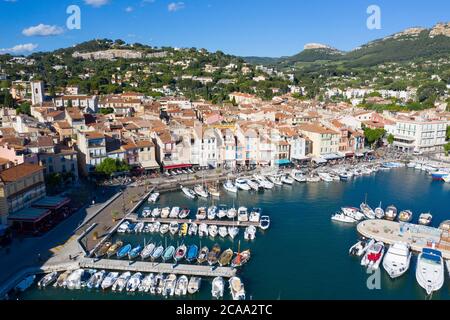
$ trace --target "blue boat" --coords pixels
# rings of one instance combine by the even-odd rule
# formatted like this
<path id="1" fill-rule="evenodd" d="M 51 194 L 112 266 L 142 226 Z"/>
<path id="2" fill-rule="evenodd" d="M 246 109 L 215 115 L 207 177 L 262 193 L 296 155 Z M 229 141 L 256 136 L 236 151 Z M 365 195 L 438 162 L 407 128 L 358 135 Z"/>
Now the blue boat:
<path id="1" fill-rule="evenodd" d="M 138 245 L 138 246 L 134 248 L 130 251 L 129 250 L 128 256 L 130 260 L 137 258 L 142 250 L 143 249 L 141 245 Z"/>
<path id="2" fill-rule="evenodd" d="M 442 171 L 435 171 L 437 172 L 432 172 L 431 174 L 433 179 L 436 180 L 444 180 L 444 178 L 450 175 L 450 172 Z"/>
<path id="3" fill-rule="evenodd" d="M 198 253 L 199 251 L 198 246 L 194 245 L 190 245 L 192 246 L 189 246 L 186 257 L 186 259 L 188 262 L 192 262 L 193 260 L 197 259 Z"/>
<path id="4" fill-rule="evenodd" d="M 118 258 L 122 258 L 126 256 L 130 252 L 132 248 L 131 244 L 129 244 L 123 247 L 117 252 L 117 256 Z"/>

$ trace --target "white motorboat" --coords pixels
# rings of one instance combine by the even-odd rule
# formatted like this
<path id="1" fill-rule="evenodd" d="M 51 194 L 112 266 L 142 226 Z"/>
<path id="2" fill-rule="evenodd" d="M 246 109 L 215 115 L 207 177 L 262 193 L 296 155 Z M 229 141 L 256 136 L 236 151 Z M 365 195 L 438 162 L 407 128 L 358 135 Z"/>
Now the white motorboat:
<path id="1" fill-rule="evenodd" d="M 281 182 L 284 184 L 291 185 L 293 184 L 295 180 L 292 178 L 286 175 L 283 175 L 281 178 Z"/>
<path id="2" fill-rule="evenodd" d="M 318 175 L 322 181 L 327 182 L 332 182 L 333 180 L 333 179 L 328 173 L 324 172 L 319 172 Z"/>
<path id="3" fill-rule="evenodd" d="M 118 226 L 117 233 L 127 233 L 129 229 L 130 223 L 129 221 L 127 221 L 123 222 L 119 227 Z"/>
<path id="4" fill-rule="evenodd" d="M 384 247 L 385 249 L 384 243 L 380 242 L 376 242 L 374 245 L 370 246 L 361 261 L 361 265 L 373 270 L 377 270 L 383 258 L 384 254 Z"/>
<path id="5" fill-rule="evenodd" d="M 125 272 L 119 277 L 112 287 L 112 291 L 117 291 L 121 292 L 125 289 L 127 284 L 131 277 L 131 273 L 129 272 Z"/>
<path id="6" fill-rule="evenodd" d="M 169 225 L 169 232 L 173 235 L 175 235 L 179 230 L 179 224 L 176 222 L 171 222 Z"/>
<path id="7" fill-rule="evenodd" d="M 164 286 L 163 290 L 162 295 L 166 297 L 169 296 L 173 296 L 175 292 L 175 288 L 177 279 L 177 276 L 174 274 L 170 274 L 164 281 Z"/>
<path id="8" fill-rule="evenodd" d="M 197 293 L 200 289 L 201 285 L 201 279 L 202 278 L 193 276 L 193 277 L 190 278 L 187 291 L 188 291 L 189 294 L 193 294 Z"/>
<path id="9" fill-rule="evenodd" d="M 50 285 L 57 280 L 58 276 L 58 272 L 51 272 L 43 277 L 38 283 L 38 287 L 43 288 L 44 288 Z"/>
<path id="10" fill-rule="evenodd" d="M 424 248 L 420 254 L 418 258 L 416 270 L 416 279 L 420 286 L 425 289 L 428 295 L 432 293 L 441 289 L 444 283 L 444 263 L 441 252 L 437 250 L 428 248 Z"/>
<path id="11" fill-rule="evenodd" d="M 295 169 L 291 171 L 290 176 L 296 181 L 302 183 L 306 182 L 306 178 L 301 171 Z"/>
<path id="12" fill-rule="evenodd" d="M 178 218 L 180 211 L 180 207 L 173 207 L 171 210 L 170 215 L 169 213 L 169 218 L 175 219 Z"/>
<path id="13" fill-rule="evenodd" d="M 381 204 L 380 202 L 379 208 L 378 206 L 374 211 L 375 217 L 378 219 L 383 219 L 385 215 L 385 211 L 382 209 Z"/>
<path id="14" fill-rule="evenodd" d="M 154 284 L 155 285 L 150 288 L 150 293 L 153 294 L 157 294 L 159 295 L 163 293 L 165 281 L 165 278 L 163 274 L 157 274 L 155 278 Z"/>
<path id="15" fill-rule="evenodd" d="M 228 227 L 228 232 L 229 236 L 233 239 L 239 234 L 239 228 L 237 227 Z"/>
<path id="16" fill-rule="evenodd" d="M 169 232 L 169 224 L 161 224 L 160 229 L 159 231 L 161 235 L 163 235 Z"/>
<path id="17" fill-rule="evenodd" d="M 145 226 L 143 222 L 140 222 L 136 224 L 134 228 L 134 233 L 142 233 Z"/>
<path id="18" fill-rule="evenodd" d="M 331 218 L 331 220 L 339 222 L 348 223 L 356 223 L 354 222 L 358 221 L 353 218 L 342 213 L 335 213 Z"/>
<path id="19" fill-rule="evenodd" d="M 227 211 L 227 218 L 231 219 L 235 219 L 238 215 L 238 210 L 237 212 L 236 208 L 233 207 L 231 208 Z"/>
<path id="20" fill-rule="evenodd" d="M 142 273 L 138 272 L 131 277 L 127 283 L 126 287 L 126 291 L 129 292 L 135 292 L 138 288 L 142 281 L 143 277 Z"/>
<path id="21" fill-rule="evenodd" d="M 243 222 L 245 222 L 249 221 L 248 211 L 246 207 L 240 207 L 238 210 L 238 215 L 237 213 L 238 221 Z"/>
<path id="22" fill-rule="evenodd" d="M 247 179 L 245 180 L 247 184 L 251 189 L 255 191 L 259 191 L 260 189 L 260 185 L 256 182 L 250 179 Z"/>
<path id="23" fill-rule="evenodd" d="M 424 213 L 420 214 L 418 222 L 419 222 L 419 224 L 427 226 L 431 224 L 432 219 L 432 215 L 429 213 Z"/>
<path id="24" fill-rule="evenodd" d="M 394 279 L 399 277 L 405 273 L 409 269 L 411 257 L 411 253 L 409 244 L 403 243 L 395 243 L 390 246 L 386 253 L 382 263 L 383 267 L 390 277 Z"/>
<path id="25" fill-rule="evenodd" d="M 208 198 L 209 196 L 208 192 L 205 189 L 202 185 L 196 185 L 194 188 L 195 193 L 200 197 L 204 198 Z"/>
<path id="26" fill-rule="evenodd" d="M 307 182 L 312 183 L 316 183 L 321 181 L 321 178 L 319 176 L 315 175 L 311 175 L 307 177 L 306 180 Z"/>
<path id="27" fill-rule="evenodd" d="M 247 240 L 254 240 L 256 236 L 256 231 L 257 231 L 255 227 L 253 226 L 249 226 L 245 229 L 244 234 L 244 239 Z"/>
<path id="28" fill-rule="evenodd" d="M 219 226 L 218 232 L 219 236 L 223 238 L 227 237 L 228 233 L 228 231 L 227 227 L 223 226 L 221 226 L 220 228 Z"/>
<path id="29" fill-rule="evenodd" d="M 149 202 L 156 203 L 158 200 L 160 196 L 160 194 L 156 192 L 157 193 L 152 193 L 149 198 L 148 200 Z"/>
<path id="30" fill-rule="evenodd" d="M 191 236 L 196 236 L 198 231 L 198 225 L 195 223 L 191 223 L 193 224 L 190 224 L 188 231 L 188 235 Z"/>
<path id="31" fill-rule="evenodd" d="M 140 255 L 143 261 L 151 257 L 152 254 L 155 249 L 156 245 L 153 243 L 149 243 L 151 244 L 146 245 L 140 254 Z"/>
<path id="32" fill-rule="evenodd" d="M 199 237 L 207 237 L 209 235 L 208 226 L 207 224 L 203 223 L 201 224 L 200 225 L 198 229 L 198 233 Z"/>
<path id="33" fill-rule="evenodd" d="M 224 285 L 225 287 L 224 281 L 222 277 L 217 277 L 213 279 L 212 283 L 212 287 L 211 291 L 212 297 L 216 299 L 220 299 L 223 298 L 224 290 Z"/>
<path id="34" fill-rule="evenodd" d="M 98 289 L 101 285 L 106 275 L 106 271 L 104 270 L 100 270 L 102 271 L 95 272 L 89 280 L 87 284 L 87 288 L 90 289 Z"/>
<path id="35" fill-rule="evenodd" d="M 236 277 L 232 277 L 229 281 L 230 290 L 233 300 L 245 300 L 246 296 L 244 286 L 240 278 Z"/>
<path id="36" fill-rule="evenodd" d="M 161 212 L 161 218 L 166 219 L 169 217 L 170 211 L 170 207 L 166 207 L 162 209 Z"/>
<path id="37" fill-rule="evenodd" d="M 138 289 L 139 292 L 143 292 L 147 293 L 149 292 L 151 287 L 154 286 L 155 276 L 153 273 L 150 273 L 150 274 L 144 277 L 139 286 Z"/>
<path id="38" fill-rule="evenodd" d="M 203 220 L 207 219 L 207 209 L 204 207 L 199 207 L 196 214 L 196 219 L 199 220 Z"/>
<path id="39" fill-rule="evenodd" d="M 184 275 L 183 275 L 179 277 L 176 283 L 175 290 L 174 292 L 176 296 L 183 296 L 187 295 L 187 292 L 189 283 L 189 279 Z"/>
<path id="40" fill-rule="evenodd" d="M 152 211 L 151 216 L 155 218 L 159 217 L 161 214 L 161 209 L 159 208 L 154 208 Z"/>
<path id="41" fill-rule="evenodd" d="M 265 189 L 273 189 L 274 185 L 273 183 L 265 179 L 265 178 L 261 176 L 255 175 L 255 178 L 259 185 Z"/>
<path id="42" fill-rule="evenodd" d="M 66 288 L 70 290 L 81 289 L 81 278 L 84 273 L 84 270 L 82 269 L 77 269 L 69 275 L 66 281 Z"/>
<path id="43" fill-rule="evenodd" d="M 208 228 L 208 232 L 209 236 L 213 238 L 217 236 L 218 232 L 218 228 L 217 225 L 209 225 Z"/>
<path id="44" fill-rule="evenodd" d="M 358 208 L 350 207 L 343 207 L 341 209 L 344 214 L 358 221 L 365 219 L 365 215 L 364 214 L 360 212 Z"/>
<path id="45" fill-rule="evenodd" d="M 250 213 L 249 217 L 249 221 L 252 222 L 258 222 L 259 224 L 261 218 L 262 210 L 261 208 L 254 208 Z"/>
<path id="46" fill-rule="evenodd" d="M 145 207 L 142 212 L 142 217 L 146 218 L 150 216 L 152 212 L 152 209 L 148 207 Z"/>
<path id="47" fill-rule="evenodd" d="M 191 199 L 195 199 L 197 198 L 197 194 L 191 189 L 186 187 L 181 186 L 181 189 L 184 194 L 189 198 Z"/>
<path id="48" fill-rule="evenodd" d="M 190 210 L 186 208 L 184 210 L 183 208 L 180 212 L 178 217 L 181 219 L 186 219 L 188 218 L 190 214 Z"/>
<path id="49" fill-rule="evenodd" d="M 238 192 L 238 188 L 237 187 L 231 180 L 227 180 L 223 185 L 224 189 L 232 193 L 236 193 Z"/>
<path id="50" fill-rule="evenodd" d="M 392 205 L 391 205 L 387 207 L 385 213 L 385 217 L 386 219 L 391 221 L 395 220 L 397 216 L 397 212 L 398 212 L 396 207 Z"/>
<path id="51" fill-rule="evenodd" d="M 362 203 L 360 206 L 360 208 L 362 212 L 366 217 L 368 219 L 374 219 L 376 218 L 375 213 L 367 204 L 368 203 Z"/>
<path id="52" fill-rule="evenodd" d="M 246 191 L 250 191 L 251 189 L 251 187 L 247 184 L 247 180 L 246 179 L 238 178 L 235 182 L 236 187 L 240 189 L 241 190 Z"/>
<path id="53" fill-rule="evenodd" d="M 270 217 L 268 216 L 261 216 L 259 223 L 259 226 L 261 230 L 267 230 L 270 226 Z"/>
<path id="54" fill-rule="evenodd" d="M 228 210 L 227 206 L 223 205 L 220 205 L 218 208 L 217 214 L 217 218 L 222 219 L 226 217 L 227 215 Z"/>
<path id="55" fill-rule="evenodd" d="M 274 185 L 281 186 L 283 185 L 282 178 L 279 176 L 268 176 L 268 178 Z"/>
<path id="56" fill-rule="evenodd" d="M 352 255 L 359 257 L 363 256 L 369 248 L 373 246 L 375 244 L 375 240 L 373 239 L 369 239 L 371 240 L 363 240 L 359 241 L 349 249 L 349 254 Z"/>
<path id="57" fill-rule="evenodd" d="M 216 206 L 212 206 L 208 208 L 207 215 L 207 219 L 210 220 L 214 220 L 216 217 L 218 209 Z"/>
<path id="58" fill-rule="evenodd" d="M 117 272 L 111 272 L 107 274 L 107 275 L 104 279 L 101 284 L 101 288 L 104 290 L 106 290 L 113 286 L 114 284 L 117 280 L 119 276 L 119 273 Z"/>
<path id="59" fill-rule="evenodd" d="M 66 271 L 60 274 L 57 280 L 54 284 L 53 286 L 56 288 L 64 288 L 66 285 L 66 281 L 68 277 L 72 272 L 69 270 Z"/>
<path id="60" fill-rule="evenodd" d="M 150 230 L 150 232 L 155 233 L 160 232 L 161 223 L 160 222 L 156 222 L 152 224 Z"/>

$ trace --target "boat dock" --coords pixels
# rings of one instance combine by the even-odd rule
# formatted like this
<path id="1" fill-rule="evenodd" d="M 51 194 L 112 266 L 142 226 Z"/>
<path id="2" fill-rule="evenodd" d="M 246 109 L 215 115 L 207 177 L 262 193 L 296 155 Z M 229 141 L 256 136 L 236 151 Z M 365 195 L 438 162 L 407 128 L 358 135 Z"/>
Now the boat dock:
<path id="1" fill-rule="evenodd" d="M 205 277 L 219 277 L 230 278 L 236 275 L 236 269 L 229 267 L 214 267 L 203 265 L 194 265 L 180 264 L 176 265 L 167 263 L 157 263 L 137 261 L 135 262 L 123 260 L 99 259 L 92 259 L 86 258 L 81 260 L 79 264 L 80 268 L 89 269 L 120 271 L 122 272 L 127 271 L 132 272 L 172 274 Z"/>
<path id="2" fill-rule="evenodd" d="M 408 243 L 413 251 L 417 252 L 421 252 L 423 248 L 431 247 L 434 243 L 437 249 L 441 251 L 444 259 L 450 259 L 450 248 L 447 233 L 439 229 L 430 227 L 406 223 L 402 223 L 385 220 L 367 220 L 358 224 L 357 229 L 358 233 L 367 238 L 372 238 L 387 244 L 392 244 L 398 242 Z"/>
<path id="3" fill-rule="evenodd" d="M 257 228 L 260 226 L 259 222 L 246 222 L 227 220 L 206 220 L 208 219 L 202 220 L 190 219 L 168 218 L 146 218 L 138 217 L 136 214 L 128 216 L 128 220 L 134 223 L 140 222 L 149 223 L 159 222 L 162 224 L 169 224 L 175 222 L 179 224 L 183 224 L 185 223 L 190 224 L 195 223 L 199 225 L 203 223 L 207 225 L 213 225 L 231 227 L 246 227 L 253 226 Z"/>

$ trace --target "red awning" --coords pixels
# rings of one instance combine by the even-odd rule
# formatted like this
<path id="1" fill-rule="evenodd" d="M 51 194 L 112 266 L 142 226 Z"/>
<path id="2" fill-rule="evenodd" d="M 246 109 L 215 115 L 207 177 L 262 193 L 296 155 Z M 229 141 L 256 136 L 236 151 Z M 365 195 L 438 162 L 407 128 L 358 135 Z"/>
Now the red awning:
<path id="1" fill-rule="evenodd" d="M 176 165 L 164 166 L 165 171 L 166 170 L 176 169 L 189 168 L 193 166 L 190 164 L 178 164 L 180 165 Z"/>

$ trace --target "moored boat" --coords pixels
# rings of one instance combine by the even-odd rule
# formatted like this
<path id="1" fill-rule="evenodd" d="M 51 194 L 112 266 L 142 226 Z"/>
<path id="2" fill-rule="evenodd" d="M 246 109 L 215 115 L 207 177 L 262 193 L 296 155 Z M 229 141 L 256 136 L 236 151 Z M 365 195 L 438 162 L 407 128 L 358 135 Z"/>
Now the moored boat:
<path id="1" fill-rule="evenodd" d="M 383 267 L 388 274 L 392 278 L 397 278 L 404 274 L 408 270 L 410 265 L 411 255 L 410 246 L 405 243 L 395 243 L 391 245 L 387 251 L 382 263 Z"/>
<path id="2" fill-rule="evenodd" d="M 367 267 L 368 269 L 377 270 L 383 258 L 384 254 L 384 247 L 385 249 L 384 243 L 380 242 L 376 242 L 375 244 L 368 248 L 368 249 L 361 261 L 361 265 Z"/>
<path id="3" fill-rule="evenodd" d="M 58 272 L 51 272 L 43 277 L 38 283 L 38 287 L 43 288 L 44 288 L 50 285 L 57 280 L 58 276 Z"/>
<path id="4" fill-rule="evenodd" d="M 437 250 L 428 248 L 424 248 L 419 255 L 417 263 L 416 272 L 416 279 L 420 286 L 425 289 L 428 295 L 432 293 L 441 289 L 444 283 L 444 263 L 441 252 Z"/>
<path id="5" fill-rule="evenodd" d="M 212 297 L 216 299 L 220 299 L 223 297 L 224 291 L 224 285 L 225 287 L 224 281 L 222 277 L 217 277 L 213 279 L 212 283 L 212 287 L 211 291 Z"/>
<path id="6" fill-rule="evenodd" d="M 174 246 L 168 246 L 164 251 L 162 255 L 162 259 L 164 262 L 168 261 L 172 259 L 176 249 Z"/>
<path id="7" fill-rule="evenodd" d="M 244 285 L 241 280 L 241 279 L 235 276 L 236 277 L 233 277 L 229 280 L 230 292 L 232 296 L 233 300 L 245 300 L 246 297 L 245 292 Z"/>
<path id="8" fill-rule="evenodd" d="M 231 180 L 227 180 L 223 185 L 224 189 L 228 191 L 229 192 L 233 193 L 237 193 L 238 192 L 238 188 L 237 187 Z"/>
<path id="9" fill-rule="evenodd" d="M 358 221 L 353 218 L 342 213 L 335 213 L 331 218 L 331 220 L 339 222 L 348 223 L 356 223 L 354 222 Z"/>
<path id="10" fill-rule="evenodd" d="M 101 284 L 101 288 L 104 290 L 108 289 L 114 285 L 114 284 L 117 280 L 119 276 L 119 273 L 117 272 L 109 272 L 104 279 Z"/>
<path id="11" fill-rule="evenodd" d="M 209 252 L 209 248 L 205 246 L 204 248 L 203 246 L 197 258 L 197 262 L 200 264 L 202 264 L 206 262 L 208 257 Z"/>
<path id="12" fill-rule="evenodd" d="M 158 200 L 160 196 L 160 195 L 157 191 L 156 193 L 152 193 L 149 198 L 148 201 L 154 203 L 156 203 Z"/>
<path id="13" fill-rule="evenodd" d="M 367 239 L 365 240 L 361 240 L 359 241 L 349 249 L 349 254 L 352 255 L 359 257 L 363 256 L 369 248 L 373 246 L 375 244 L 375 240 L 373 239 Z"/>
<path id="14" fill-rule="evenodd" d="M 181 189 L 184 194 L 189 198 L 192 199 L 196 199 L 197 197 L 197 195 L 192 189 L 181 186 Z"/>
<path id="15" fill-rule="evenodd" d="M 213 265 L 217 263 L 221 252 L 221 249 L 219 244 L 215 244 L 211 250 L 208 254 L 207 258 L 208 264 L 212 266 Z"/>
<path id="16" fill-rule="evenodd" d="M 196 219 L 199 220 L 205 220 L 207 217 L 207 209 L 204 207 L 199 207 L 196 214 Z"/>
<path id="17" fill-rule="evenodd" d="M 230 264 L 231 261 L 234 253 L 233 252 L 231 249 L 226 249 L 228 250 L 223 251 L 218 260 L 219 265 L 222 267 L 224 267 Z"/>
<path id="18" fill-rule="evenodd" d="M 401 211 L 398 217 L 399 221 L 404 222 L 410 222 L 412 219 L 413 215 L 412 211 L 408 210 L 405 210 Z"/>
<path id="19" fill-rule="evenodd" d="M 427 226 L 431 224 L 432 219 L 432 215 L 429 213 L 424 213 L 420 214 L 418 222 L 419 222 L 419 224 Z"/>
<path id="20" fill-rule="evenodd" d="M 238 252 L 236 256 L 232 261 L 231 267 L 240 267 L 247 263 L 250 260 L 251 254 L 250 250 L 246 250 L 244 251 L 239 253 Z"/>
<path id="21" fill-rule="evenodd" d="M 177 262 L 177 263 L 183 259 L 184 258 L 185 258 L 187 252 L 187 248 L 186 245 L 182 244 L 175 250 L 173 258 L 174 258 L 175 262 Z"/>
<path id="22" fill-rule="evenodd" d="M 188 284 L 188 288 L 187 290 L 189 294 L 193 294 L 197 293 L 200 289 L 201 285 L 201 279 L 202 278 L 193 276 L 194 277 L 191 277 Z"/>
<path id="23" fill-rule="evenodd" d="M 392 205 L 391 205 L 387 207 L 385 211 L 385 219 L 392 221 L 394 221 L 397 217 L 397 212 L 398 212 L 396 207 Z"/>
<path id="24" fill-rule="evenodd" d="M 199 251 L 199 249 L 197 245 L 190 245 L 187 250 L 186 259 L 189 262 L 191 262 L 197 259 Z"/>

